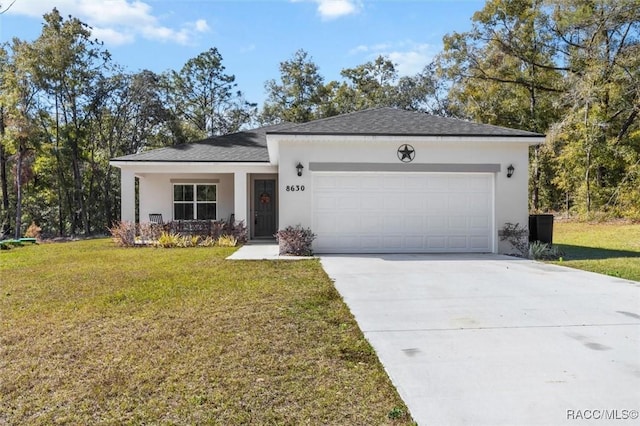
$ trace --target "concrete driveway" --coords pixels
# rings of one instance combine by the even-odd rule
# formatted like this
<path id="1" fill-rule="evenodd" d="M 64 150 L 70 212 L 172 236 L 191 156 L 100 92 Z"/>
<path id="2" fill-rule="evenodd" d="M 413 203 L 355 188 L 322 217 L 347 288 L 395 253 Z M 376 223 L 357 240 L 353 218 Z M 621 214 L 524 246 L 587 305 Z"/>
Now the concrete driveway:
<path id="1" fill-rule="evenodd" d="M 330 255 L 321 257 L 322 265 L 335 284 L 419 425 L 610 424 L 637 424 L 640 407 L 640 283 L 531 261 L 496 255 Z"/>

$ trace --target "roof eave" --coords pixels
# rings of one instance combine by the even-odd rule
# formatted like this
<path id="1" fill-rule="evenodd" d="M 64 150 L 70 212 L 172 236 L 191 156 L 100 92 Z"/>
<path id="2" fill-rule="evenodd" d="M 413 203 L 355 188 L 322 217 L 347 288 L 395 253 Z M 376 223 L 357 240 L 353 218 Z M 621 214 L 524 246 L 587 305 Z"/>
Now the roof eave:
<path id="1" fill-rule="evenodd" d="M 274 133 L 268 133 L 268 142 L 271 142 L 269 136 L 278 137 L 290 140 L 312 140 L 316 141 L 327 140 L 334 140 L 338 137 L 344 140 L 378 140 L 382 139 L 386 140 L 393 139 L 397 140 L 408 139 L 420 140 L 430 142 L 497 142 L 526 143 L 532 145 L 544 143 L 546 136 L 542 134 L 502 135 L 489 135 L 449 134 L 445 135 L 437 134 L 405 134 L 391 133 L 381 134 L 347 133 L 349 132 L 337 133 L 312 132 L 306 133 L 282 132 Z"/>
<path id="2" fill-rule="evenodd" d="M 182 166 L 191 164 L 200 165 L 225 165 L 250 166 L 263 165 L 268 166 L 272 164 L 268 160 L 252 161 L 208 161 L 190 160 L 186 161 L 166 160 L 138 160 L 130 159 L 132 160 L 114 159 L 109 162 L 110 165 L 116 167 L 139 165 L 153 166 L 160 165 L 178 165 Z"/>

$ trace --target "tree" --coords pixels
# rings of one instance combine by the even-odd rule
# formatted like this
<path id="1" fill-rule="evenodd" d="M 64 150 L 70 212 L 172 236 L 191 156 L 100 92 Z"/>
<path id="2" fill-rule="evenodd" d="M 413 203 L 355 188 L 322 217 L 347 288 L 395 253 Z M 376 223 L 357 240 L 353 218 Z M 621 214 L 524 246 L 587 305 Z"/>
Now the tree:
<path id="1" fill-rule="evenodd" d="M 5 146 L 5 136 L 6 132 L 5 117 L 5 106 L 4 102 L 0 102 L 0 189 L 2 192 L 2 207 L 0 221 L 0 238 L 9 232 L 11 219 L 9 203 L 8 177 L 7 173 L 8 155 Z M 8 71 L 8 52 L 4 47 L 0 46 L 0 100 L 5 92 L 4 84 L 5 80 L 4 76 Z"/>
<path id="2" fill-rule="evenodd" d="M 88 133 L 91 110 L 95 107 L 98 83 L 103 74 L 109 68 L 110 54 L 96 41 L 91 39 L 91 32 L 88 26 L 76 18 L 70 17 L 65 21 L 55 7 L 52 12 L 45 15 L 42 33 L 30 48 L 31 65 L 34 81 L 49 97 L 43 101 L 49 105 L 42 105 L 50 117 L 54 117 L 53 126 L 47 126 L 44 130 L 48 132 L 49 140 L 55 144 L 55 153 L 58 165 L 59 202 L 62 203 L 63 191 L 67 194 L 68 210 L 71 217 L 71 232 L 75 234 L 79 228 L 87 235 L 91 232 L 84 192 L 84 178 L 83 161 L 84 147 L 90 137 Z M 67 160 L 72 173 L 72 189 L 67 192 L 64 174 Z M 63 232 L 62 207 L 61 203 L 60 208 L 60 232 Z"/>
<path id="3" fill-rule="evenodd" d="M 434 63 L 430 63 L 424 67 L 422 71 L 412 76 L 405 76 L 400 78 L 397 85 L 394 106 L 402 109 L 425 112 L 437 115 L 448 116 L 448 106 L 444 94 L 445 88 L 436 73 L 436 67 Z"/>
<path id="4" fill-rule="evenodd" d="M 393 106 L 395 102 L 396 97 L 398 74 L 392 61 L 382 56 L 378 56 L 374 61 L 371 61 L 353 68 L 342 69 L 341 74 L 347 81 L 348 86 L 352 92 L 348 98 L 354 103 L 345 108 L 354 111 L 370 108 L 385 106 Z"/>
<path id="5" fill-rule="evenodd" d="M 4 60 L 0 94 L 0 109 L 2 113 L 2 144 L 12 147 L 15 154 L 15 168 L 14 175 L 16 194 L 14 237 L 17 239 L 21 237 L 22 223 L 23 186 L 29 171 L 25 166 L 25 159 L 38 145 L 34 116 L 35 112 L 35 100 L 39 89 L 32 83 L 28 63 L 27 44 L 15 38 L 11 46 L 13 55 L 9 58 Z M 2 54 L 6 58 L 6 50 Z M 6 182 L 6 175 L 3 180 Z"/>
<path id="6" fill-rule="evenodd" d="M 439 72 L 452 82 L 449 97 L 449 107 L 453 114 L 487 123 L 523 129 L 543 133 L 559 118 L 560 111 L 555 106 L 558 97 L 564 90 L 561 70 L 555 65 L 554 60 L 558 53 L 553 40 L 553 35 L 548 26 L 548 17 L 541 0 L 492 0 L 487 2 L 484 8 L 473 15 L 473 29 L 466 33 L 454 33 L 444 37 L 444 50 L 438 59 Z M 540 191 L 549 193 L 540 187 L 549 180 L 544 174 L 551 169 L 542 161 L 548 158 L 541 147 L 534 147 L 531 175 L 531 208 L 537 211 L 541 206 Z"/>
<path id="7" fill-rule="evenodd" d="M 265 85 L 267 92 L 267 99 L 262 110 L 260 120 L 264 123 L 276 123 L 282 121 L 298 123 L 306 122 L 321 117 L 321 105 L 327 100 L 327 91 L 324 85 L 324 79 L 319 72 L 319 68 L 312 60 L 308 53 L 302 49 L 295 52 L 292 59 L 280 63 L 280 82 L 269 80 Z"/>
<path id="8" fill-rule="evenodd" d="M 256 105 L 245 101 L 242 91 L 236 90 L 235 76 L 224 73 L 225 68 L 222 64 L 222 57 L 216 48 L 212 48 L 187 61 L 179 72 L 171 71 L 166 77 L 168 96 L 177 116 L 193 128 L 195 137 L 206 137 L 235 132 L 252 119 L 255 114 Z"/>
<path id="9" fill-rule="evenodd" d="M 559 174 L 556 182 L 575 195 L 582 205 L 580 210 L 590 214 L 593 209 L 612 208 L 611 203 L 620 200 L 618 186 L 622 183 L 636 182 L 635 188 L 631 191 L 639 198 L 637 166 L 640 155 L 639 136 L 633 133 L 638 130 L 638 113 L 640 109 L 639 47 L 640 39 L 640 4 L 633 0 L 624 0 L 612 2 L 602 0 L 590 2 L 553 0 L 548 3 L 552 9 L 553 28 L 568 71 L 566 76 L 567 90 L 563 99 L 568 110 L 564 118 L 558 125 L 557 142 L 563 147 L 558 159 L 558 170 L 569 166 L 583 178 L 573 181 L 573 185 Z"/>
<path id="10" fill-rule="evenodd" d="M 622 209 L 631 212 L 640 210 L 634 206 L 634 200 L 640 200 L 638 166 L 640 157 L 638 139 L 639 86 L 640 4 L 635 0 L 608 1 L 558 0 L 491 0 L 474 17 L 474 27 L 470 32 L 445 36 L 445 49 L 440 58 L 441 73 L 451 80 L 450 98 L 452 109 L 461 115 L 496 124 L 511 125 L 530 130 L 550 133 L 550 142 L 533 152 L 532 183 L 532 208 L 543 206 L 554 208 L 561 202 L 558 196 L 563 191 L 565 206 L 585 214 L 604 209 L 620 215 Z M 540 193 L 549 198 L 539 200 Z M 622 192 L 621 185 L 630 190 Z"/>

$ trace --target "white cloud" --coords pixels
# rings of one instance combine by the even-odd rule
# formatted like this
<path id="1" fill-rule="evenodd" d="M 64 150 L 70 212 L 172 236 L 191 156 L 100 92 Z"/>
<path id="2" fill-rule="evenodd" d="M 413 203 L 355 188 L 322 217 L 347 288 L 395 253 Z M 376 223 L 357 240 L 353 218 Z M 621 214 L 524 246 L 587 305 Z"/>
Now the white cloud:
<path id="1" fill-rule="evenodd" d="M 317 10 L 323 20 L 329 20 L 352 14 L 358 13 L 362 8 L 361 0 L 289 0 L 294 3 L 297 3 L 305 1 L 310 1 L 317 4 Z"/>
<path id="2" fill-rule="evenodd" d="M 202 33 L 210 31 L 210 28 L 207 22 L 203 19 L 200 19 L 195 22 L 194 27 L 197 32 L 202 32 Z"/>
<path id="3" fill-rule="evenodd" d="M 94 26 L 92 32 L 92 37 L 104 42 L 105 44 L 110 45 L 120 45 L 132 43 L 136 37 L 132 34 L 123 33 L 110 28 L 102 28 Z"/>
<path id="4" fill-rule="evenodd" d="M 359 10 L 360 5 L 352 0 L 315 0 L 318 5 L 318 11 L 323 19 L 334 19 L 355 13 Z"/>
<path id="5" fill-rule="evenodd" d="M 396 70 L 400 76 L 404 76 L 413 75 L 421 71 L 426 65 L 432 61 L 435 53 L 434 47 L 425 43 L 418 43 L 411 41 L 403 41 L 394 43 L 380 43 L 368 46 L 366 45 L 360 45 L 354 48 L 350 52 L 352 55 L 365 54 L 367 60 L 372 60 L 381 55 L 390 59 L 396 66 Z"/>
<path id="6" fill-rule="evenodd" d="M 173 28 L 162 24 L 159 17 L 154 15 L 152 5 L 140 0 L 57 0 L 55 6 L 63 17 L 70 15 L 79 19 L 93 28 L 93 35 L 108 45 L 119 45 L 129 43 L 133 43 L 138 36 L 151 40 L 184 44 L 191 44 L 198 33 L 208 32 L 210 28 L 206 20 L 200 19 L 194 22 L 181 24 L 181 27 Z M 54 8 L 50 0 L 18 0 L 7 13 L 17 14 L 40 18 Z"/>

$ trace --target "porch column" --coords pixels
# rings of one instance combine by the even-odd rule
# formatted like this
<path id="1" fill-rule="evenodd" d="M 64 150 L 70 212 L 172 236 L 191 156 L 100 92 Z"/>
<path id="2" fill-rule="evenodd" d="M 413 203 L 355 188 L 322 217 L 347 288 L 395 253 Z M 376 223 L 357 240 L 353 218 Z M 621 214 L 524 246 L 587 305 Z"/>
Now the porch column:
<path id="1" fill-rule="evenodd" d="M 121 171 L 121 221 L 135 222 L 135 175 L 133 171 L 122 168 Z"/>
<path id="2" fill-rule="evenodd" d="M 247 219 L 248 202 L 247 187 L 247 172 L 234 172 L 234 208 L 235 220 L 239 221 L 243 220 L 248 227 L 249 223 Z"/>

